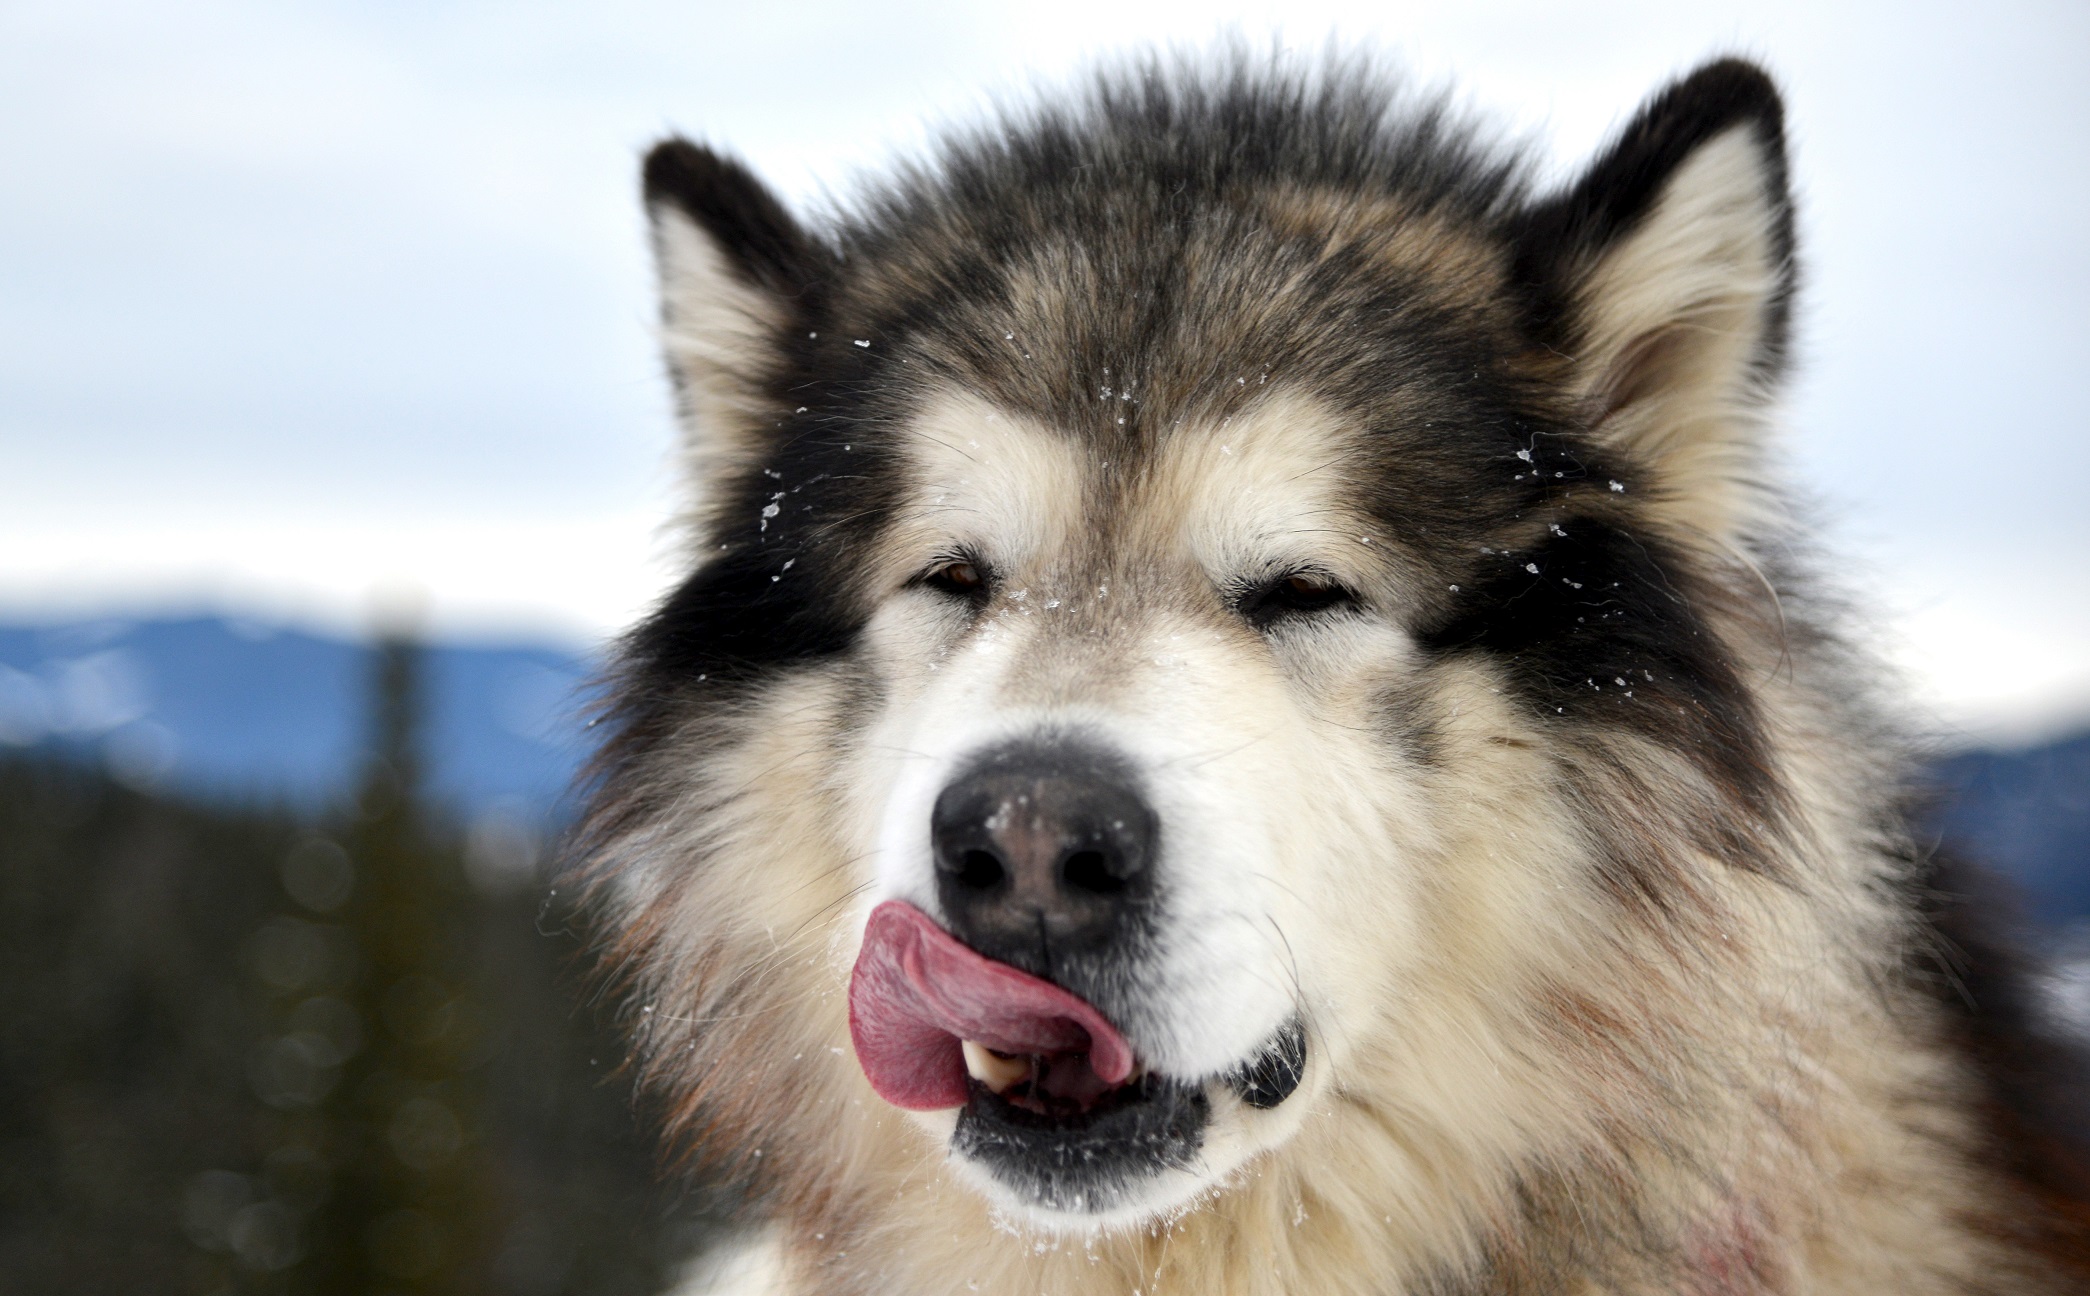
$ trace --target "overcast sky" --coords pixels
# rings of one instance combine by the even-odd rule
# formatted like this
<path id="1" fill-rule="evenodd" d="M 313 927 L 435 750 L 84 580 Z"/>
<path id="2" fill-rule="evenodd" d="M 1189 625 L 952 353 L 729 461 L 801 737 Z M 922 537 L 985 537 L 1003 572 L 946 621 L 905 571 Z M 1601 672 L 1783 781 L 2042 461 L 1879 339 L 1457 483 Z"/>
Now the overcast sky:
<path id="1" fill-rule="evenodd" d="M 1767 61 L 1789 91 L 1807 281 L 1788 452 L 1798 476 L 1827 503 L 1838 574 L 1876 604 L 1881 636 L 1950 715 L 1982 724 L 2090 707 L 2090 310 L 2090 4 L 1375 3 L 1266 5 L 1060 0 L 1048 5 L 543 3 L 15 0 L 0 6 L 0 518 L 0 619 L 194 605 L 352 625 L 381 588 L 421 588 L 440 629 L 591 640 L 626 622 L 662 588 L 669 437 L 633 174 L 644 145 L 672 128 L 736 148 L 793 200 L 808 204 L 995 93 L 1065 77 L 1090 55 L 1153 40 L 1203 43 L 1225 24 L 1297 45 L 1371 40 L 1542 145 L 1563 174 L 1658 82 L 1713 52 L 1742 51 Z"/>

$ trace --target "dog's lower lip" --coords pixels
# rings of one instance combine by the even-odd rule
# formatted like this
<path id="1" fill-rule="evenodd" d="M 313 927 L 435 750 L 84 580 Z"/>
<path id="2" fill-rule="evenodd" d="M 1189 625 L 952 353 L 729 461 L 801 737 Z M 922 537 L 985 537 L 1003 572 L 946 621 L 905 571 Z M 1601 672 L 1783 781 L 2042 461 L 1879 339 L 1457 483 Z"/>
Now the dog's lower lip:
<path id="1" fill-rule="evenodd" d="M 1032 1203 L 1076 1215 L 1092 1214 L 1138 1191 L 1137 1186 L 1169 1171 L 1193 1167 L 1212 1111 L 1205 1085 L 1183 1085 L 1151 1070 L 1136 1083 L 1117 1086 L 1087 1107 L 1026 1105 L 969 1080 L 969 1096 L 952 1135 L 951 1150 Z"/>

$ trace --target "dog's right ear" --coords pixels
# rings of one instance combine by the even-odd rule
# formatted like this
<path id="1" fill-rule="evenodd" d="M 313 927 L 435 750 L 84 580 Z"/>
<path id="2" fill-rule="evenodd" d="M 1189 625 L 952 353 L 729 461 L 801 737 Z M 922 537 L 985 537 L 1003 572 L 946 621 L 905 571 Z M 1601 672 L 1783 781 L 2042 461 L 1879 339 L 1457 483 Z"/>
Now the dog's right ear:
<path id="1" fill-rule="evenodd" d="M 1578 181 L 1526 212 L 1519 234 L 1517 280 L 1535 290 L 1533 321 L 1545 347 L 1572 360 L 1577 392 L 1594 436 L 1628 451 L 1650 474 L 1643 497 L 1651 515 L 1671 524 L 1676 535 L 1733 543 L 1767 515 L 1762 460 L 1786 349 L 1794 284 L 1793 223 L 1780 95 L 1770 78 L 1756 66 L 1728 58 L 1708 64 L 1652 97 Z"/>
<path id="2" fill-rule="evenodd" d="M 785 336 L 804 322 L 807 292 L 817 280 L 822 259 L 816 247 L 774 194 L 741 163 L 683 139 L 671 137 L 651 150 L 644 164 L 644 192 L 660 286 L 663 347 L 676 389 L 692 487 L 701 494 L 717 477 L 747 463 L 762 443 L 769 420 L 762 394 L 778 365 Z"/>

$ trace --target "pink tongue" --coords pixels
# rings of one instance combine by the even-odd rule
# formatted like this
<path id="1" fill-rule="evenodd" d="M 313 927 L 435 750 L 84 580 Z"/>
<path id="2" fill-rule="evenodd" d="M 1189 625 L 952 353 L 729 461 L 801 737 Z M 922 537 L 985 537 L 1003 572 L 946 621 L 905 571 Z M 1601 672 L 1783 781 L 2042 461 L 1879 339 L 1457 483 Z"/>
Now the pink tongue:
<path id="1" fill-rule="evenodd" d="M 969 1096 L 961 1040 L 971 1039 L 1008 1055 L 1053 1055 L 1086 1052 L 1089 1066 L 1106 1085 L 1118 1085 L 1130 1076 L 1134 1063 L 1129 1043 L 1094 1007 L 1063 989 L 969 949 L 905 901 L 886 901 L 871 912 L 849 990 L 850 1029 L 857 1056 L 874 1090 L 889 1102 L 912 1111 L 962 1106 Z"/>

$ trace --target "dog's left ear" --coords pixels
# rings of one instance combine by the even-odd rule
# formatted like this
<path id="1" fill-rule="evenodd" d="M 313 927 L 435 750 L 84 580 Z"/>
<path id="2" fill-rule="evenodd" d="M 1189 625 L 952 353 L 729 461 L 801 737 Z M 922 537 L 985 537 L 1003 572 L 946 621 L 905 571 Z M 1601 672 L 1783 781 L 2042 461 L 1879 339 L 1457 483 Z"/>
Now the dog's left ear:
<path id="1" fill-rule="evenodd" d="M 777 197 L 740 162 L 683 139 L 670 138 L 651 150 L 644 165 L 644 190 L 659 278 L 663 346 L 677 393 L 690 488 L 701 499 L 714 481 L 751 461 L 761 450 L 773 421 L 763 393 L 782 360 L 786 336 L 805 323 L 809 294 L 820 281 L 824 256 Z"/>
<path id="2" fill-rule="evenodd" d="M 1649 506 L 1671 527 L 1725 544 L 1745 535 L 1759 504 L 1759 464 L 1767 411 L 1783 368 L 1794 279 L 1792 220 L 1780 98 L 1768 75 L 1750 63 L 1725 59 L 1706 66 L 1655 95 L 1579 181 L 1525 213 L 1518 234 L 1519 281 L 1534 290 L 1534 324 L 1542 341 L 1568 358 L 1589 428 L 1649 474 Z"/>

